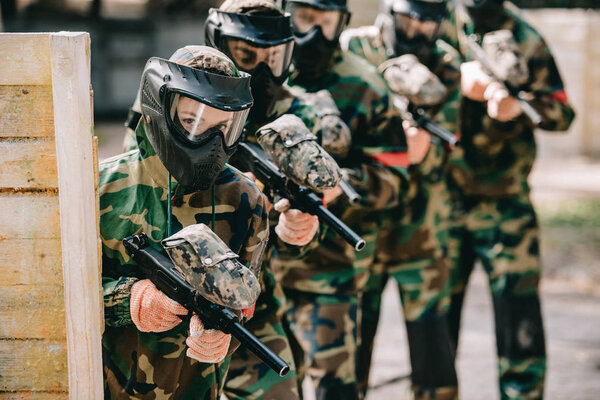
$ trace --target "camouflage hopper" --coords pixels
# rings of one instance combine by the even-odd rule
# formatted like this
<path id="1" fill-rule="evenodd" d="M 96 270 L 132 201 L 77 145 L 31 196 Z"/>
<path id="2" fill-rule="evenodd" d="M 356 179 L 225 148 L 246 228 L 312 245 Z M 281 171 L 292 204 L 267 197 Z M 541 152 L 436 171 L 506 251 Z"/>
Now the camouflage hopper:
<path id="1" fill-rule="evenodd" d="M 350 150 L 351 144 L 351 133 L 349 128 L 345 122 L 341 119 L 341 114 L 328 90 L 321 90 L 314 93 L 304 93 L 303 98 L 307 104 L 312 105 L 321 119 L 321 145 L 327 152 L 335 157 L 346 158 Z"/>
<path id="2" fill-rule="evenodd" d="M 318 192 L 335 187 L 341 179 L 341 170 L 335 161 L 316 141 L 316 137 L 306 127 L 300 118 L 294 115 L 286 114 L 259 129 L 256 134 L 259 143 L 275 164 L 279 167 L 282 172 L 298 185 L 306 186 Z"/>
<path id="3" fill-rule="evenodd" d="M 183 276 L 203 297 L 212 302 L 223 306 L 238 310 L 251 307 L 256 301 L 260 293 L 260 287 L 257 277 L 246 267 L 237 260 L 239 256 L 235 253 L 213 232 L 204 224 L 195 224 L 187 227 L 162 241 L 162 245 L 177 268 Z"/>
<path id="4" fill-rule="evenodd" d="M 420 63 L 416 56 L 412 54 L 407 54 L 388 60 L 381 64 L 378 69 L 383 74 L 391 89 L 396 93 L 406 97 L 414 104 L 418 106 L 427 106 L 436 105 L 442 103 L 446 97 L 447 93 L 446 87 L 442 83 L 439 78 L 424 65 Z"/>
<path id="5" fill-rule="evenodd" d="M 529 71 L 526 62 L 519 52 L 519 48 L 511 31 L 506 29 L 486 33 L 483 38 L 482 47 L 489 58 L 493 66 L 495 66 L 494 71 L 501 80 L 506 81 L 515 86 L 519 86 L 525 84 L 529 78 Z"/>

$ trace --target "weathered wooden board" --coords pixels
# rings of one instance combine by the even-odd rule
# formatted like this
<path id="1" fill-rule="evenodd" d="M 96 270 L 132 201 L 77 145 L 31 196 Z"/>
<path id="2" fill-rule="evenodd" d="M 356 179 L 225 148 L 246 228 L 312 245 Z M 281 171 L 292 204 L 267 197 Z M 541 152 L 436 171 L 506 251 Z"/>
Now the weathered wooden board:
<path id="1" fill-rule="evenodd" d="M 49 282 L 62 282 L 62 270 L 60 248 L 60 239 L 55 238 L 53 239 L 20 239 L 12 240 L 10 239 L 0 240 L 0 274 L 2 281 L 2 286 L 18 286 L 47 284 Z"/>
<path id="2" fill-rule="evenodd" d="M 90 84 L 90 42 L 88 33 L 61 32 L 57 34 L 0 34 L 0 399 L 103 399 L 101 332 L 103 327 L 98 226 L 96 149 L 93 142 L 91 89 Z"/>
<path id="3" fill-rule="evenodd" d="M 39 193 L 23 192 L 0 192 L 0 235 L 0 240 L 7 239 L 53 239 L 60 238 L 60 229 L 59 200 L 57 194 L 43 192 Z"/>
<path id="4" fill-rule="evenodd" d="M 0 340 L 0 386 L 0 391 L 67 391 L 67 379 L 66 346 L 65 341 L 17 340 Z"/>
<path id="5" fill-rule="evenodd" d="M 0 286 L 0 297 L 2 301 L 0 305 L 0 340 L 7 339 L 41 339 L 64 340 L 65 336 L 64 295 L 59 277 L 48 276 L 48 284 Z"/>
<path id="6" fill-rule="evenodd" d="M 86 33 L 63 33 L 50 35 L 50 47 L 53 89 L 56 148 L 59 184 L 61 240 L 68 358 L 70 399 L 100 399 L 103 395 L 103 384 L 101 334 L 103 327 L 103 310 L 100 274 L 100 256 L 98 252 L 99 230 L 97 220 L 98 210 L 97 205 L 95 164 L 92 118 L 92 96 L 90 80 L 90 36 Z"/>
<path id="7" fill-rule="evenodd" d="M 26 34 L 9 34 L 0 36 L 0 48 L 2 52 L 0 56 L 0 85 L 51 85 L 50 55 L 49 34 L 39 33 L 30 33 Z"/>
<path id="8" fill-rule="evenodd" d="M 0 86 L 0 137 L 36 137 L 53 136 L 54 132 L 54 127 L 52 93 L 52 87 L 49 85 L 13 85 L 9 86 Z"/>
<path id="9" fill-rule="evenodd" d="M 65 392 L 29 392 L 6 392 L 4 393 L 0 392 L 0 400 L 59 400 L 64 400 L 67 396 Z"/>
<path id="10" fill-rule="evenodd" d="M 52 138 L 44 139 L 0 139 L 0 179 L 0 188 L 25 188 L 40 189 L 51 188 L 56 189 L 58 185 L 57 169 L 55 149 L 55 144 Z"/>

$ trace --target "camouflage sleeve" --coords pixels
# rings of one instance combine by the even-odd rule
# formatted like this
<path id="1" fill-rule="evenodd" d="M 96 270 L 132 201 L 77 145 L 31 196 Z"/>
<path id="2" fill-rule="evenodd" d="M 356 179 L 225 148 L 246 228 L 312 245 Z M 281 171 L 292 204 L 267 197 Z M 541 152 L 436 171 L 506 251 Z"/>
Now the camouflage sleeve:
<path id="1" fill-rule="evenodd" d="M 266 200 L 265 196 L 261 194 L 258 198 L 254 207 L 248 229 L 248 237 L 240 252 L 239 256 L 240 261 L 258 276 L 260 275 L 260 269 L 263 257 L 269 238 L 269 218 L 266 209 Z"/>
<path id="2" fill-rule="evenodd" d="M 137 137 L 135 131 L 128 129 L 127 128 L 124 138 L 122 146 L 123 148 L 123 153 L 129 152 L 129 151 L 137 149 L 138 147 Z"/>
<path id="3" fill-rule="evenodd" d="M 347 168 L 345 170 L 348 175 L 348 180 L 351 185 L 361 196 L 361 205 L 372 210 L 383 210 L 392 208 L 399 204 L 401 193 L 404 193 L 404 185 L 408 182 L 379 163 L 363 164 L 358 168 Z"/>
<path id="4" fill-rule="evenodd" d="M 565 90 L 559 71 L 550 50 L 542 38 L 539 36 L 537 42 L 532 45 L 533 50 L 531 54 L 527 56 L 528 66 L 530 73 L 530 83 L 527 89 L 529 93 L 527 93 L 531 99 L 531 105 L 542 115 L 542 121 L 539 128 L 550 131 L 563 131 L 568 129 L 575 116 L 575 111 L 568 102 L 567 96 Z"/>
<path id="5" fill-rule="evenodd" d="M 436 47 L 441 60 L 440 65 L 435 71 L 443 85 L 446 87 L 447 93 L 444 103 L 434 111 L 432 118 L 437 123 L 443 128 L 448 130 L 453 133 L 458 133 L 458 113 L 460 106 L 460 66 L 462 59 L 459 53 L 447 43 L 439 39 L 436 43 Z"/>
<path id="6" fill-rule="evenodd" d="M 130 294 L 132 285 L 138 281 L 138 278 L 130 277 L 120 277 L 117 279 L 107 277 L 103 277 L 102 280 L 104 299 L 104 317 L 106 326 L 115 327 L 127 326 L 133 324 L 130 314 Z"/>

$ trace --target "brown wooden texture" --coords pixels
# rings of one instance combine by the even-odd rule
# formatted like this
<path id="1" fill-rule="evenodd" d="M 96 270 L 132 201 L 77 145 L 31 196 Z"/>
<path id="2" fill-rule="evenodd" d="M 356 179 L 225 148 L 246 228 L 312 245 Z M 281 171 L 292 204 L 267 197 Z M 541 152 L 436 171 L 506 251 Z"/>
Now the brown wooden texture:
<path id="1" fill-rule="evenodd" d="M 76 174 L 86 174 L 77 168 L 87 168 L 90 176 L 94 173 L 91 139 L 91 105 L 89 97 L 89 35 L 62 33 L 58 34 L 0 34 L 0 399 L 54 400 L 59 399 L 102 399 L 100 344 L 100 330 L 98 326 L 101 288 L 98 273 L 95 197 L 94 178 L 85 182 L 74 175 L 60 174 L 58 157 L 89 160 L 89 165 L 70 166 L 68 159 L 62 162 Z M 80 272 L 90 268 L 95 279 L 88 284 L 71 275 L 69 289 L 65 286 L 63 251 L 78 255 L 87 240 L 93 242 L 92 251 L 96 256 L 95 263 L 78 265 Z M 89 239 L 84 238 L 85 221 L 81 217 L 79 226 L 70 223 L 69 238 L 66 242 L 61 238 L 61 201 L 68 204 L 63 213 L 77 210 L 77 202 L 85 198 L 85 191 L 92 200 L 92 207 L 88 210 L 94 231 Z M 80 330 L 68 337 L 66 298 L 71 302 L 93 302 L 94 306 L 87 317 L 95 321 L 96 332 Z M 82 368 L 70 378 L 69 359 L 88 358 L 93 347 L 97 365 Z M 59 193 L 60 179 L 81 192 Z M 78 53 L 56 51 L 56 43 L 68 43 L 67 48 Z M 63 149 L 58 153 L 56 146 L 56 127 L 63 129 L 58 133 Z M 81 103 L 82 93 L 86 93 L 84 113 L 73 104 Z M 65 131 L 65 121 L 80 120 L 81 126 L 69 125 Z M 88 136 L 87 142 L 72 141 L 75 135 Z M 74 347 L 73 343 L 83 343 L 91 348 Z M 55 40 L 55 52 L 51 55 L 51 41 Z M 54 58 L 57 70 L 50 70 Z M 60 98 L 57 105 L 53 100 L 57 94 Z M 70 357 L 67 353 L 69 348 L 75 351 Z M 79 68 L 82 57 L 84 68 Z M 85 376 L 94 376 L 94 382 Z"/>
<path id="2" fill-rule="evenodd" d="M 53 136 L 54 132 L 54 127 L 52 93 L 52 89 L 51 85 L 0 85 L 0 137 L 38 137 Z"/>
<path id="3" fill-rule="evenodd" d="M 60 206 L 60 223 L 66 326 L 70 399 L 99 399 L 103 397 L 103 384 L 101 334 L 103 323 L 103 309 L 101 283 L 99 274 L 100 256 L 98 249 L 98 235 L 95 162 L 93 136 L 90 72 L 90 36 L 86 33 L 63 32 L 50 35 L 50 47 L 53 89 L 55 133 Z"/>
<path id="4" fill-rule="evenodd" d="M 55 145 L 53 138 L 46 139 L 12 139 L 4 140 L 0 139 L 0 173 L 0 188 L 18 188 L 41 189 L 51 188 L 55 189 L 58 187 Z"/>
<path id="5" fill-rule="evenodd" d="M 48 392 L 33 392 L 29 391 L 27 392 L 0 392 L 0 400 L 63 400 L 68 398 L 68 394 L 65 392 L 54 392 L 56 391 Z"/>
<path id="6" fill-rule="evenodd" d="M 0 46 L 1 52 L 0 61 L 0 85 L 51 85 L 50 55 L 49 34 L 39 33 L 32 33 L 28 34 L 5 34 L 0 36 Z"/>
<path id="7" fill-rule="evenodd" d="M 0 391 L 67 391 L 67 379 L 66 346 L 65 342 L 32 340 L 0 340 L 0 386 Z"/>

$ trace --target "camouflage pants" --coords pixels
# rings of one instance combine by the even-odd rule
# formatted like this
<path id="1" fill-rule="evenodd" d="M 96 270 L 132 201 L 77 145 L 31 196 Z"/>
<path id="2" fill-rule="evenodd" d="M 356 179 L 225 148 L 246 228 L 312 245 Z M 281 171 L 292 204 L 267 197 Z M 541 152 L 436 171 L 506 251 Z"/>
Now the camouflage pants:
<path id="1" fill-rule="evenodd" d="M 167 398 L 180 399 L 219 400 L 222 392 L 231 356 L 227 356 L 222 362 L 215 364 L 201 363 L 186 356 L 185 334 L 181 334 L 176 338 L 170 337 L 169 333 L 162 333 L 164 337 L 158 348 L 146 348 L 144 338 L 153 333 L 139 333 L 135 328 L 119 329 L 107 327 L 103 340 L 104 398 L 117 400 L 142 399 L 154 399 L 163 396 Z M 153 365 L 148 359 L 154 360 L 153 354 L 165 354 L 159 366 Z M 108 354 L 107 346 L 112 349 L 115 342 L 119 343 L 120 354 Z M 186 326 L 181 332 L 187 331 L 187 324 L 181 324 Z"/>
<path id="2" fill-rule="evenodd" d="M 362 395 L 366 394 L 374 340 L 379 319 L 382 292 L 390 276 L 397 282 L 406 323 L 411 361 L 413 391 L 416 399 L 451 399 L 457 396 L 457 380 L 454 365 L 454 357 L 448 332 L 446 315 L 449 303 L 448 279 L 450 264 L 447 255 L 447 222 L 450 209 L 445 183 L 441 180 L 413 180 L 412 195 L 406 204 L 390 212 L 377 237 L 375 261 L 371 267 L 369 279 L 362 298 L 361 342 L 357 361 L 357 374 Z"/>
<path id="3" fill-rule="evenodd" d="M 317 391 L 316 395 L 317 399 L 358 399 L 355 370 L 355 357 L 357 345 L 358 295 L 348 295 L 310 294 L 293 290 L 285 290 L 289 305 L 287 312 L 288 327 L 294 357 L 298 370 L 299 386 L 306 374 L 312 379 Z"/>
<path id="4" fill-rule="evenodd" d="M 546 361 L 544 334 L 538 289 L 540 277 L 539 230 L 535 213 L 527 193 L 519 196 L 494 200 L 466 198 L 454 214 L 449 245 L 453 266 L 451 274 L 451 305 L 449 313 L 449 324 L 454 346 L 458 345 L 461 309 L 468 280 L 477 259 L 481 262 L 489 280 L 494 306 L 501 399 L 542 399 Z"/>
<path id="5" fill-rule="evenodd" d="M 237 399 L 288 400 L 297 400 L 299 396 L 298 391 L 296 370 L 290 345 L 282 324 L 285 299 L 281 287 L 270 270 L 269 266 L 265 265 L 261 274 L 262 292 L 257 301 L 254 317 L 244 326 L 252 333 L 265 345 L 290 365 L 290 370 L 285 377 L 281 377 L 251 352 L 244 347 L 240 347 L 232 356 L 225 386 L 225 394 L 231 400 Z"/>

